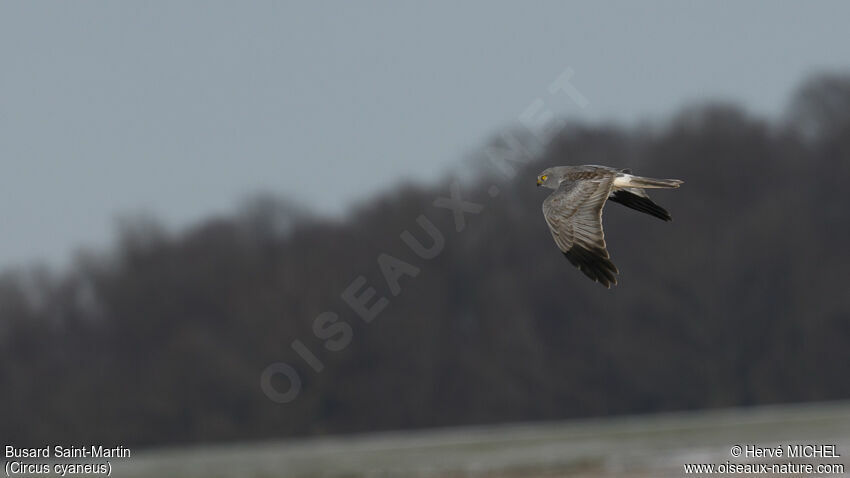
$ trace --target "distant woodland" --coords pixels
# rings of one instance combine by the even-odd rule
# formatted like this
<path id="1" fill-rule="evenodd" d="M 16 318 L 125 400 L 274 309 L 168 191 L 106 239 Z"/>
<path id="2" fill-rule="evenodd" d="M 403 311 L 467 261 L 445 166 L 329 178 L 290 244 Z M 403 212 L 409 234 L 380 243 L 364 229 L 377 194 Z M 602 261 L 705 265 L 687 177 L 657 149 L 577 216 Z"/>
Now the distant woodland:
<path id="1" fill-rule="evenodd" d="M 325 219 L 273 195 L 260 196 L 233 215 L 214 217 L 186 231 L 168 231 L 153 219 L 137 218 L 121 223 L 113 250 L 79 253 L 69 271 L 41 267 L 7 271 L 0 276 L 0 437 L 17 447 L 61 444 L 145 446 L 607 415 L 850 398 L 850 249 L 850 77 L 827 73 L 810 79 L 795 93 L 781 118 L 762 119 L 732 104 L 710 103 L 687 107 L 663 123 L 633 126 L 568 124 L 549 143 L 507 160 L 512 176 L 490 159 L 511 150 L 511 137 L 527 145 L 533 136 L 519 129 L 496 134 L 469 163 L 459 189 L 464 201 L 477 204 L 481 211 L 462 213 L 461 232 L 452 211 L 434 202 L 451 196 L 451 177 L 436 184 L 399 184 L 352 208 L 344 219 Z M 629 168 L 642 175 L 685 180 L 681 189 L 650 192 L 675 218 L 670 224 L 610 202 L 604 212 L 606 237 L 621 283 L 610 290 L 590 281 L 567 262 L 554 245 L 539 208 L 548 191 L 534 187 L 536 175 L 546 167 L 564 164 L 601 164 Z M 300 380 L 297 397 L 285 404 L 271 400 L 261 385 L 262 373 L 273 363 L 287 363 Z M 384 297 L 386 306 L 368 322 L 342 296 L 362 276 L 355 296 L 375 288 L 369 307 Z M 277 374 L 267 384 L 281 393 L 292 388 L 287 375 Z M 434 255 L 425 259 L 408 245 L 411 238 Z M 315 359 L 312 364 L 291 345 L 297 340 Z M 419 218 L 442 238 L 437 244 Z"/>

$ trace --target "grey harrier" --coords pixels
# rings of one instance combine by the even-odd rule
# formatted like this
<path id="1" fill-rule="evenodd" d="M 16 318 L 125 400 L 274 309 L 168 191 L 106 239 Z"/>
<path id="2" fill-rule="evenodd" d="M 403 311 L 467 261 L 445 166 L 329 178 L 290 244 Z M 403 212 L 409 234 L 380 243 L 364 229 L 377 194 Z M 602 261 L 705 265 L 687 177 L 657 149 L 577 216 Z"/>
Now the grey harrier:
<path id="1" fill-rule="evenodd" d="M 607 199 L 667 221 L 672 219 L 669 213 L 650 199 L 644 188 L 678 188 L 683 181 L 675 179 L 656 179 L 631 175 L 629 170 L 593 165 L 578 166 L 563 166 L 546 169 L 537 177 L 537 185 L 556 190 L 543 202 L 543 213 L 556 244 L 571 263 L 592 280 L 597 281 L 610 289 L 611 284 L 616 285 L 617 268 L 611 261 L 606 246 L 602 224 L 602 209 Z"/>

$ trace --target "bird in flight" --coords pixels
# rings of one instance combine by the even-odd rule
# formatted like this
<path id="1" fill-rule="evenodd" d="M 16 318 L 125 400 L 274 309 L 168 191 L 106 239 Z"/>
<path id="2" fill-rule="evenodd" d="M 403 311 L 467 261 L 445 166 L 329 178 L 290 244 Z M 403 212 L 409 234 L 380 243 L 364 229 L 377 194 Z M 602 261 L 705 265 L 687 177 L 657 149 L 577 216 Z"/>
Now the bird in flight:
<path id="1" fill-rule="evenodd" d="M 602 224 L 602 212 L 605 202 L 609 200 L 667 221 L 673 220 L 666 210 L 652 201 L 644 189 L 649 188 L 678 188 L 683 181 L 676 179 L 657 179 L 632 175 L 630 170 L 593 165 L 553 167 L 545 170 L 537 177 L 537 185 L 556 190 L 543 201 L 543 213 L 556 244 L 570 262 L 588 277 L 609 288 L 617 284 L 616 275 L 620 272 L 611 261 L 606 246 Z"/>

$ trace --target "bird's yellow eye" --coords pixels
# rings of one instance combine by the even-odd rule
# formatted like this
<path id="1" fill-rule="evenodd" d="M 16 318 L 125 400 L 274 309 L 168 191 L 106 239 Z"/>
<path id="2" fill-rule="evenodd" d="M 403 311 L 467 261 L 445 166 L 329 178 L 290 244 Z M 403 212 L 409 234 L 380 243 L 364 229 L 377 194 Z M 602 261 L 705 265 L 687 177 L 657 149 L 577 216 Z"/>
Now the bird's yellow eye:
<path id="1" fill-rule="evenodd" d="M 547 175 L 544 175 L 540 177 L 541 181 L 546 181 L 548 177 Z"/>

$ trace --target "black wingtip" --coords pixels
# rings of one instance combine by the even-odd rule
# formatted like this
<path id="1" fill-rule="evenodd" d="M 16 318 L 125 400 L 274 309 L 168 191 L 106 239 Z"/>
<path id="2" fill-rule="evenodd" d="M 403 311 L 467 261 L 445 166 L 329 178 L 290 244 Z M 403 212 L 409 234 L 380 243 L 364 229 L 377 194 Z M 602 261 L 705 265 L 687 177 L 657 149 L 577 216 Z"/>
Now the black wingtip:
<path id="1" fill-rule="evenodd" d="M 617 281 L 616 276 L 619 272 L 616 267 L 610 260 L 607 253 L 604 249 L 595 248 L 589 249 L 575 244 L 570 250 L 564 252 L 565 257 L 576 267 L 590 279 L 599 283 L 609 289 L 613 285 L 617 285 Z"/>
<path id="2" fill-rule="evenodd" d="M 613 193 L 609 196 L 609 200 L 619 203 L 625 206 L 650 215 L 668 222 L 672 221 L 672 217 L 667 210 L 652 201 L 648 198 L 643 197 L 624 190 L 620 190 Z"/>

